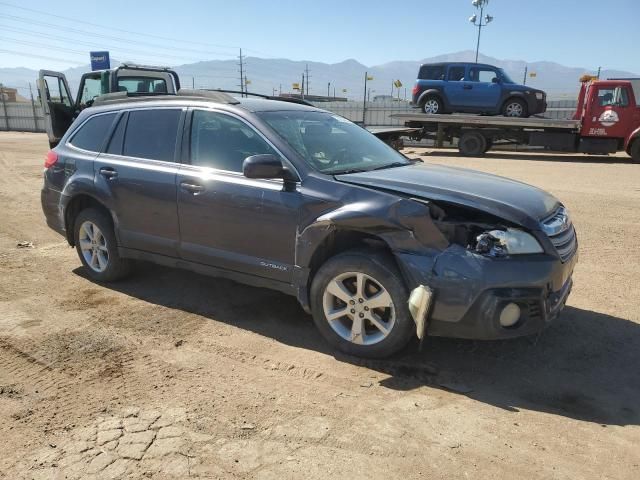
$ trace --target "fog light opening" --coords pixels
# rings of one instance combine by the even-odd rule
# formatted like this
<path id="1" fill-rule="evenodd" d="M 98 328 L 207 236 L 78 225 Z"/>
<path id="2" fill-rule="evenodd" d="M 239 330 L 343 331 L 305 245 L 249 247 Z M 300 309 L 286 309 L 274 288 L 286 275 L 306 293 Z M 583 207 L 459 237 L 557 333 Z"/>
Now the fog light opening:
<path id="1" fill-rule="evenodd" d="M 519 306 L 515 303 L 508 303 L 501 311 L 499 319 L 501 326 L 507 328 L 516 325 L 520 318 L 521 314 L 521 310 Z"/>

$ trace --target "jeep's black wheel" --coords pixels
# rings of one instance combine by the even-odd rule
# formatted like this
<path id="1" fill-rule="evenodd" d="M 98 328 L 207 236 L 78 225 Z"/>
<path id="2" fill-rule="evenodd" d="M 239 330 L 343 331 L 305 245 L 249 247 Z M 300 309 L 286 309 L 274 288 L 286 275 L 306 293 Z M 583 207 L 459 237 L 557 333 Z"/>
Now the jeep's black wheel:
<path id="1" fill-rule="evenodd" d="M 504 116 L 509 117 L 523 118 L 528 117 L 527 105 L 524 101 L 520 99 L 515 98 L 507 100 L 503 106 L 502 113 Z"/>
<path id="2" fill-rule="evenodd" d="M 486 138 L 486 145 L 483 153 L 485 153 L 490 150 L 493 146 L 493 140 L 489 138 Z"/>
<path id="3" fill-rule="evenodd" d="M 415 325 L 408 308 L 408 294 L 399 272 L 393 261 L 385 254 L 369 251 L 359 251 L 353 250 L 338 255 L 330 259 L 322 266 L 314 277 L 311 289 L 311 304 L 314 322 L 321 333 L 330 344 L 346 353 L 362 357 L 377 358 L 388 357 L 405 347 L 415 330 Z"/>
<path id="4" fill-rule="evenodd" d="M 428 96 L 424 101 L 422 105 L 422 111 L 427 114 L 439 114 L 443 113 L 443 108 L 442 101 L 438 97 L 434 96 Z"/>
<path id="5" fill-rule="evenodd" d="M 633 163 L 640 163 L 640 138 L 636 138 L 631 145 L 629 152 L 630 155 Z"/>
<path id="6" fill-rule="evenodd" d="M 93 208 L 88 208 L 80 212 L 74 223 L 74 236 L 76 249 L 80 259 L 88 275 L 96 281 L 105 282 L 117 280 L 126 276 L 130 271 L 130 261 L 119 256 L 111 219 L 105 213 Z"/>
<path id="7" fill-rule="evenodd" d="M 471 132 L 466 132 L 459 138 L 458 144 L 459 152 L 465 156 L 478 156 L 484 154 L 487 148 L 487 141 L 483 135 L 478 132 L 469 131 Z"/>

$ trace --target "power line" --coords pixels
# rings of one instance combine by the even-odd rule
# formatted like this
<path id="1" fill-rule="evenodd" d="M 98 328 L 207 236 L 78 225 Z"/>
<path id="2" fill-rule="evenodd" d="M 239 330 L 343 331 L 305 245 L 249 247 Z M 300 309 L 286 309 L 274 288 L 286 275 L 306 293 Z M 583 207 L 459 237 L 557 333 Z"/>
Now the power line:
<path id="1" fill-rule="evenodd" d="M 111 47 L 89 42 L 81 41 L 53 35 L 48 35 L 48 39 L 52 39 L 55 41 L 68 41 L 78 45 L 84 45 L 97 48 L 106 48 L 109 50 L 121 52 L 128 54 L 143 56 L 148 56 L 162 58 L 196 61 L 200 61 L 202 59 L 166 54 L 159 54 L 149 51 L 135 50 L 118 47 Z M 26 40 L 5 37 L 5 40 L 10 41 L 23 42 Z M 4 28 L 3 30 L 12 30 L 10 29 Z"/>
<path id="2" fill-rule="evenodd" d="M 78 19 L 55 14 L 45 11 L 19 6 L 6 2 L 0 1 L 0 4 L 21 10 L 28 11 L 48 16 L 62 19 L 86 25 L 89 25 L 110 30 L 111 31 L 119 31 L 125 33 L 168 41 L 192 44 L 196 45 L 211 46 L 219 48 L 237 48 L 239 46 L 223 45 L 185 40 L 138 32 L 131 31 L 119 28 L 111 27 L 86 21 L 86 19 Z"/>
<path id="3" fill-rule="evenodd" d="M 127 40 L 122 38 L 98 33 L 80 29 L 52 23 L 39 21 L 20 16 L 10 15 L 2 13 L 0 17 L 13 21 L 35 25 L 57 30 L 64 29 L 65 32 L 86 36 L 103 38 L 118 42 L 126 42 Z M 196 53 L 208 55 L 234 56 L 234 54 L 216 51 L 206 51 L 183 48 L 173 47 L 169 45 L 162 45 L 134 40 L 138 45 L 147 46 L 154 48 L 182 51 L 189 51 L 192 53 Z M 32 31 L 28 33 L 34 33 L 43 34 L 42 32 Z"/>
<path id="4" fill-rule="evenodd" d="M 78 65 L 82 65 L 87 62 L 83 62 L 75 60 L 65 59 L 42 55 L 32 54 L 26 53 L 19 51 L 12 50 L 6 49 L 0 49 L 0 52 L 35 58 L 50 60 L 52 60 L 64 63 L 70 63 Z"/>

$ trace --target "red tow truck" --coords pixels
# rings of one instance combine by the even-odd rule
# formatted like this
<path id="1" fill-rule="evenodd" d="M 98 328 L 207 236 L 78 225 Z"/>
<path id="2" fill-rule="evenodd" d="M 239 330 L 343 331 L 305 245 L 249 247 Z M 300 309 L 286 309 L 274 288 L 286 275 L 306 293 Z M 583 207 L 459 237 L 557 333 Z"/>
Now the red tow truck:
<path id="1" fill-rule="evenodd" d="M 571 121 L 536 117 L 522 118 L 468 115 L 422 114 L 397 114 L 392 116 L 404 120 L 406 130 L 404 135 L 416 140 L 427 138 L 435 138 L 437 146 L 442 146 L 442 142 L 457 139 L 460 153 L 467 156 L 481 156 L 494 145 L 513 144 L 543 147 L 548 150 L 594 154 L 606 154 L 622 151 L 627 152 L 636 164 L 640 161 L 640 92 L 634 90 L 635 84 L 628 80 L 598 80 L 591 76 L 585 76 L 580 79 L 581 83 L 577 109 Z"/>

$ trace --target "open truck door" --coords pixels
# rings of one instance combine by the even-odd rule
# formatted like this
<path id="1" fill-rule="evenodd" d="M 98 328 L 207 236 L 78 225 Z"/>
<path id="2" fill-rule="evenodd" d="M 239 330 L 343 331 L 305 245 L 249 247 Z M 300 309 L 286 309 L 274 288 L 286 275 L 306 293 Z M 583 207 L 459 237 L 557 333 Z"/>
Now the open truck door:
<path id="1" fill-rule="evenodd" d="M 60 140 L 74 120 L 77 108 L 72 98 L 68 83 L 64 74 L 46 70 L 39 70 L 38 87 L 39 97 L 43 109 L 45 125 L 51 148 L 57 145 Z"/>

